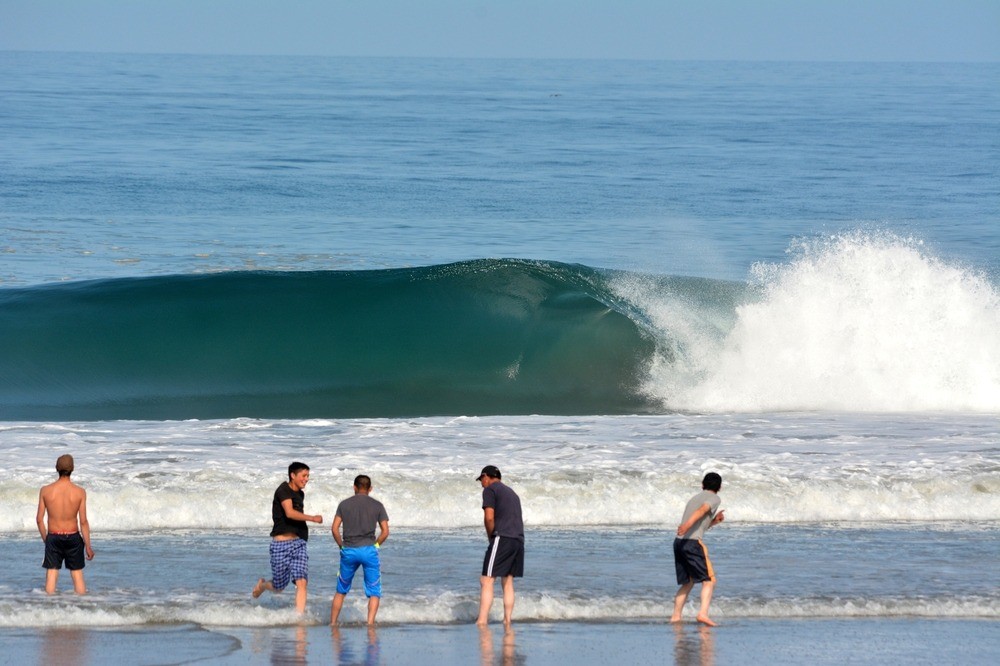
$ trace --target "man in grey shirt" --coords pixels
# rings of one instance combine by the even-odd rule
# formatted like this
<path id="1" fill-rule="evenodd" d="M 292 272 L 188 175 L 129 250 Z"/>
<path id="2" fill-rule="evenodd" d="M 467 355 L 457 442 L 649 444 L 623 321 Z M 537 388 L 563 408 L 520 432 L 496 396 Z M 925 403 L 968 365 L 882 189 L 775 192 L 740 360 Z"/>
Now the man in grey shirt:
<path id="1" fill-rule="evenodd" d="M 717 626 L 708 615 L 716 578 L 702 537 L 708 529 L 724 520 L 724 512 L 720 510 L 721 500 L 718 495 L 722 482 L 720 474 L 709 472 L 703 479 L 701 492 L 695 495 L 686 505 L 682 520 L 676 531 L 677 537 L 673 544 L 677 581 L 680 587 L 675 597 L 674 611 L 670 623 L 680 622 L 683 608 L 695 583 L 702 583 L 700 611 L 696 617 L 697 621 L 708 626 Z"/>
<path id="2" fill-rule="evenodd" d="M 497 577 L 502 578 L 504 618 L 504 626 L 510 626 L 514 604 L 514 578 L 523 576 L 524 562 L 524 530 L 520 499 L 511 488 L 502 483 L 500 470 L 494 466 L 485 466 L 477 479 L 483 488 L 482 503 L 484 514 L 484 526 L 490 543 L 485 555 L 481 578 L 481 593 L 480 608 L 477 625 L 486 626 L 494 597 L 494 584 Z"/>
<path id="3" fill-rule="evenodd" d="M 380 565 L 379 549 L 389 535 L 388 516 L 382 503 L 369 496 L 372 487 L 370 477 L 360 474 L 354 481 L 354 495 L 339 504 L 332 526 L 332 534 L 341 551 L 339 577 L 331 611 L 331 625 L 336 625 L 347 593 L 350 591 L 354 576 L 359 566 L 363 568 L 365 592 L 368 599 L 367 624 L 373 626 L 379 606 L 381 594 Z M 374 536 L 376 525 L 379 529 L 378 537 Z"/>

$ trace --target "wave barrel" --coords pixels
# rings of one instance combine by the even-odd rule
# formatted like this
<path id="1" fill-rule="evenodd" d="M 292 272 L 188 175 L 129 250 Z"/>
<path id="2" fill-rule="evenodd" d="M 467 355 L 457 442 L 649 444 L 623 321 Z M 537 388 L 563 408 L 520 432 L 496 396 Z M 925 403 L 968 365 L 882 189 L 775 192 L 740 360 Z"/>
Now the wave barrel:
<path id="1" fill-rule="evenodd" d="M 90 419 L 169 419 L 246 417 L 399 417 L 425 415 L 630 413 L 650 408 L 639 389 L 654 345 L 628 315 L 617 309 L 600 272 L 583 266 L 515 260 L 480 260 L 432 267 L 388 270 L 273 273 L 250 272 L 135 278 L 50 285 L 0 291 L 0 413 L 3 420 Z"/>

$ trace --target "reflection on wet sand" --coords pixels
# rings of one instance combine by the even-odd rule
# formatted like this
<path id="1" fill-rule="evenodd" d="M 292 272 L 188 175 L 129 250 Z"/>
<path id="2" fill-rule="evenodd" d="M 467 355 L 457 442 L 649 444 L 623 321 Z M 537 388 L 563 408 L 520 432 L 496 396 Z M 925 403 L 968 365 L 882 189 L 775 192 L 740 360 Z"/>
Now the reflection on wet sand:
<path id="1" fill-rule="evenodd" d="M 712 628 L 701 624 L 695 625 L 679 623 L 671 624 L 675 634 L 674 661 L 677 666 L 715 666 L 715 656 L 714 637 Z"/>
<path id="2" fill-rule="evenodd" d="M 308 662 L 308 638 L 307 627 L 303 625 L 289 627 L 289 631 L 274 634 L 271 643 L 271 665 L 305 666 Z"/>
<path id="3" fill-rule="evenodd" d="M 61 627 L 46 629 L 43 634 L 43 642 L 39 664 L 84 664 L 89 663 L 88 654 L 88 640 L 91 632 L 78 628 Z"/>
<path id="4" fill-rule="evenodd" d="M 380 646 L 376 626 L 367 626 L 366 640 L 363 659 L 358 657 L 350 640 L 344 638 L 340 626 L 334 626 L 330 628 L 333 644 L 333 649 L 337 664 L 350 665 L 361 664 L 372 666 L 381 663 Z"/>
<path id="5" fill-rule="evenodd" d="M 497 663 L 506 666 L 525 663 L 524 659 L 516 653 L 515 633 L 512 627 L 504 627 L 501 645 L 501 651 L 498 660 L 495 652 L 493 631 L 489 626 L 479 627 L 480 635 L 480 648 L 481 666 L 492 666 Z"/>

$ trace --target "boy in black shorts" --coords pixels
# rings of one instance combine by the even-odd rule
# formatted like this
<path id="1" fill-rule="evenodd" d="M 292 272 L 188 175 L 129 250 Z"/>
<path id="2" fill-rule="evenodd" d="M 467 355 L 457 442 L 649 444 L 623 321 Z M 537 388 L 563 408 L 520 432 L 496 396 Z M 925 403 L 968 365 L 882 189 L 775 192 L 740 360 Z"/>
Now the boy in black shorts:
<path id="1" fill-rule="evenodd" d="M 58 480 L 40 489 L 36 520 L 37 526 L 45 546 L 43 566 L 46 570 L 45 592 L 50 595 L 55 592 L 60 569 L 64 562 L 70 571 L 76 594 L 86 594 L 83 572 L 85 558 L 92 561 L 94 554 L 90 540 L 90 531 L 86 508 L 86 490 L 71 482 L 70 477 L 74 469 L 74 461 L 71 455 L 66 454 L 57 458 L 56 469 L 59 476 Z"/>
<path id="2" fill-rule="evenodd" d="M 717 626 L 708 615 L 716 578 L 707 550 L 701 539 L 708 529 L 724 520 L 724 512 L 719 509 L 721 501 L 718 495 L 722 482 L 720 474 L 709 472 L 703 479 L 701 492 L 695 495 L 687 504 L 673 545 L 677 580 L 680 587 L 675 597 L 675 603 L 671 623 L 680 622 L 683 608 L 695 583 L 702 583 L 700 611 L 696 617 L 697 621 L 708 626 Z"/>

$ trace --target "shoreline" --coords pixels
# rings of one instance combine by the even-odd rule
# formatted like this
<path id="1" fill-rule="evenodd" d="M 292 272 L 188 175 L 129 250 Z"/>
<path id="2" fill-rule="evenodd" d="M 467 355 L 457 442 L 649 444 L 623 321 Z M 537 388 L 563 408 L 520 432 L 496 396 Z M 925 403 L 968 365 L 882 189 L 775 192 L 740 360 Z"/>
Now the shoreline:
<path id="1" fill-rule="evenodd" d="M 809 619 L 738 619 L 710 629 L 689 620 L 673 625 L 662 622 L 515 622 L 510 632 L 497 623 L 482 629 L 470 624 L 399 624 L 369 628 L 355 624 L 338 627 L 307 625 L 272 627 L 202 627 L 194 624 L 119 628 L 0 629 L 5 651 L 1 663 L 100 663 L 175 664 L 197 661 L 216 664 L 258 664 L 293 663 L 454 665 L 471 663 L 492 664 L 540 663 L 549 664 L 573 662 L 578 666 L 672 659 L 672 664 L 795 663 L 874 663 L 892 659 L 915 663 L 989 662 L 1000 650 L 1000 634 L 996 620 L 907 618 Z"/>

